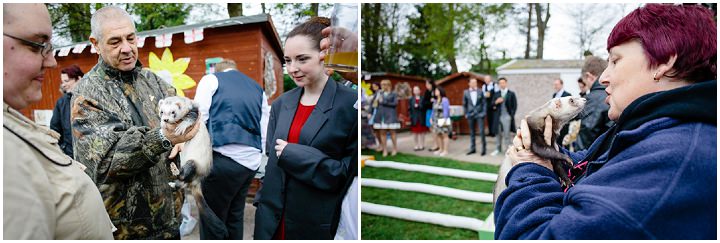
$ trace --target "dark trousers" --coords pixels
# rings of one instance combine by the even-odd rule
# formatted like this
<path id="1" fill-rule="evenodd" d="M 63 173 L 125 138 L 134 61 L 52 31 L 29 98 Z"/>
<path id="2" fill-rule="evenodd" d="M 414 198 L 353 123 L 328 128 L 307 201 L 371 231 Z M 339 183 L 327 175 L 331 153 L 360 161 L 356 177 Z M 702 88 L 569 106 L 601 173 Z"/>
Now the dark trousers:
<path id="1" fill-rule="evenodd" d="M 475 152 L 476 148 L 475 137 L 476 131 L 476 127 L 479 127 L 480 134 L 482 145 L 482 152 L 486 152 L 486 141 L 484 127 L 484 117 L 480 117 L 476 118 L 470 117 L 469 119 L 468 117 L 468 122 L 470 129 L 470 150 Z"/>
<path id="2" fill-rule="evenodd" d="M 200 224 L 200 240 L 207 240 L 226 239 L 239 240 L 243 240 L 243 230 L 245 199 L 251 182 L 257 171 L 253 171 L 233 160 L 217 152 L 213 151 L 213 167 L 211 172 L 202 183 L 202 191 L 208 206 L 217 216 L 224 225 L 229 235 L 227 239 L 224 236 L 215 234 L 215 232 L 221 232 L 212 228 L 219 226 L 210 222 L 203 222 L 204 217 L 201 217 Z"/>

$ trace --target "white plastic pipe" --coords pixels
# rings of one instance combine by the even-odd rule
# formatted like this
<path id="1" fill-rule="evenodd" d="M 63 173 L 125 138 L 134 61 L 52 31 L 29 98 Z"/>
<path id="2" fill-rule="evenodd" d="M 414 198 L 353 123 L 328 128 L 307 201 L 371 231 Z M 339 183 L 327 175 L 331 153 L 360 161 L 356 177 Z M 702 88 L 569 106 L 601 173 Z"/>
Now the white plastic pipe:
<path id="1" fill-rule="evenodd" d="M 487 203 L 492 203 L 493 197 L 491 193 L 476 192 L 451 188 L 447 187 L 433 185 L 420 183 L 403 182 L 368 178 L 361 178 L 361 185 L 364 186 L 389 189 L 418 192 L 437 195 L 471 201 Z"/>
<path id="2" fill-rule="evenodd" d="M 411 221 L 420 222 L 439 225 L 447 227 L 460 228 L 476 231 L 480 230 L 483 226 L 484 222 L 478 219 L 467 217 L 444 214 L 396 207 L 392 206 L 382 205 L 365 202 L 361 202 L 361 211 L 365 213 L 382 216 L 396 218 Z"/>
<path id="3" fill-rule="evenodd" d="M 413 164 L 403 163 L 391 161 L 385 161 L 365 160 L 365 166 L 375 167 L 382 168 L 389 168 L 401 170 L 419 172 L 439 175 L 456 177 L 460 178 L 471 179 L 495 182 L 499 176 L 497 174 L 464 170 L 447 168 L 432 166 Z"/>

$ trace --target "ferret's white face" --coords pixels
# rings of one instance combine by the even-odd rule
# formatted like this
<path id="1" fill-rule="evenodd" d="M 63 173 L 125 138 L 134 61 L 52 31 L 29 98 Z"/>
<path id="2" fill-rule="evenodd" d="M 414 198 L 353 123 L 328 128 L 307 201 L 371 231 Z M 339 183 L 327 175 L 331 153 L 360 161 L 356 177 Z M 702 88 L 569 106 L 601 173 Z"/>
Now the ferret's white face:
<path id="1" fill-rule="evenodd" d="M 571 97 L 567 96 L 569 97 L 555 98 L 548 102 L 548 104 L 552 112 L 550 113 L 553 119 L 564 121 L 568 121 L 576 116 L 581 112 L 585 105 L 586 99 L 577 97 Z"/>
<path id="2" fill-rule="evenodd" d="M 188 100 L 178 97 L 171 97 L 160 100 L 159 103 L 160 117 L 162 122 L 168 123 L 172 124 L 178 122 L 182 118 L 189 112 L 192 107 L 192 103 Z"/>

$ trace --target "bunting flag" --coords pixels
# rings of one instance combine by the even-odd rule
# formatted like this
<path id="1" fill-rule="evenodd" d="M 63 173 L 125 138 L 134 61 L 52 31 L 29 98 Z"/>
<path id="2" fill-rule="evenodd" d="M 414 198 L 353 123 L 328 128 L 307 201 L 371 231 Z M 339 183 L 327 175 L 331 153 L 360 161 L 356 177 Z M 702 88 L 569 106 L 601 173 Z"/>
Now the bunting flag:
<path id="1" fill-rule="evenodd" d="M 58 54 L 58 56 L 62 57 L 67 56 L 68 56 L 68 55 L 73 47 L 63 47 L 65 48 L 61 48 Z"/>
<path id="2" fill-rule="evenodd" d="M 160 48 L 167 47 L 171 46 L 172 42 L 172 33 L 168 33 L 166 34 L 156 35 L 155 38 L 156 40 L 155 44 L 156 48 Z"/>
<path id="3" fill-rule="evenodd" d="M 137 44 L 136 44 L 138 48 L 142 48 L 144 46 L 145 42 L 145 40 L 146 36 L 139 36 L 137 39 Z"/>
<path id="4" fill-rule="evenodd" d="M 85 48 L 87 45 L 87 43 L 83 43 L 75 45 L 73 49 L 72 50 L 73 53 L 78 54 L 82 53 L 82 52 Z"/>
<path id="5" fill-rule="evenodd" d="M 201 41 L 204 39 L 203 28 L 192 28 L 194 29 L 184 31 L 184 41 L 187 45 L 188 44 L 195 42 Z"/>

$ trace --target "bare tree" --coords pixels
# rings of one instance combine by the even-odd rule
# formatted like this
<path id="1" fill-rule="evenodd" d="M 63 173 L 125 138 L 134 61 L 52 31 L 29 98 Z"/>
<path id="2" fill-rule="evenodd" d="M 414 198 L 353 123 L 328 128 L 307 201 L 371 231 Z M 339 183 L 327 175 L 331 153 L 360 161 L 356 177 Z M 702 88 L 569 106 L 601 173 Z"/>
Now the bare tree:
<path id="1" fill-rule="evenodd" d="M 311 14 L 310 15 L 311 17 L 315 17 L 318 16 L 319 3 L 311 3 L 310 10 Z"/>
<path id="2" fill-rule="evenodd" d="M 573 19 L 574 27 L 575 42 L 579 48 L 579 58 L 583 58 L 586 53 L 594 51 L 594 42 L 597 36 L 605 27 L 607 20 L 599 20 L 597 17 L 604 16 L 608 19 L 615 14 L 609 14 L 607 10 L 600 14 L 601 5 L 585 3 L 583 4 L 578 4 L 568 5 L 566 11 Z"/>
<path id="3" fill-rule="evenodd" d="M 528 16 L 526 26 L 526 45 L 524 58 L 529 60 L 530 56 L 530 51 L 531 45 L 530 47 L 531 40 L 532 20 L 533 5 L 535 5 L 531 3 L 528 3 Z"/>
<path id="4" fill-rule="evenodd" d="M 550 4 L 548 3 L 544 5 L 539 3 L 534 3 L 535 7 L 537 32 L 538 37 L 537 42 L 537 46 L 536 59 L 543 59 L 543 47 L 544 39 L 547 28 L 547 24 L 549 20 L 550 16 Z M 544 12 L 544 18 L 543 15 L 543 10 Z"/>

